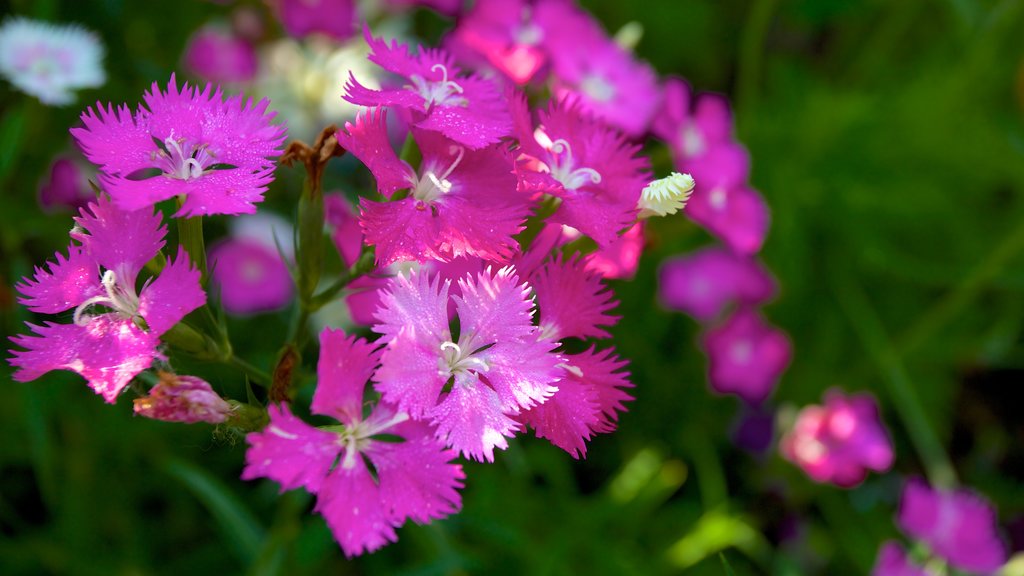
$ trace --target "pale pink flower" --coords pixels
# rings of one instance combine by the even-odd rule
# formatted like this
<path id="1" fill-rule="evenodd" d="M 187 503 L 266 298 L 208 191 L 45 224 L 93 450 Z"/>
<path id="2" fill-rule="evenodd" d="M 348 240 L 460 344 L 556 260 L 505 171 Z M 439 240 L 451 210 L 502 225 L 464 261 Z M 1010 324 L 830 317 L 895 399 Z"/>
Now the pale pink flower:
<path id="1" fill-rule="evenodd" d="M 278 309 L 289 303 L 293 294 L 293 283 L 287 264 L 276 249 L 253 239 L 241 238 L 228 238 L 212 246 L 209 253 L 211 280 L 219 291 L 221 302 L 227 312 L 235 314 L 247 314 Z"/>

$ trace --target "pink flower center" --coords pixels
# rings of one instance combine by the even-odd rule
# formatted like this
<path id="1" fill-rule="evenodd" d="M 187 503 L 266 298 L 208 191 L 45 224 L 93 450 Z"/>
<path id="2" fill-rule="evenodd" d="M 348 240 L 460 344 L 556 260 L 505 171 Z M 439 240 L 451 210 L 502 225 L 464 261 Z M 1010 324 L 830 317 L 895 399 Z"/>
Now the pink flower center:
<path id="1" fill-rule="evenodd" d="M 409 419 L 409 415 L 403 411 L 391 414 L 378 408 L 367 420 L 358 420 L 346 426 L 324 428 L 339 434 L 338 442 L 345 447 L 345 453 L 341 463 L 342 468 L 348 470 L 355 466 L 357 455 L 368 448 L 373 442 L 373 436 L 385 433 L 389 429 Z"/>
<path id="2" fill-rule="evenodd" d="M 701 154 L 705 151 L 706 147 L 703 137 L 693 122 L 685 122 L 680 135 L 680 142 L 683 153 L 688 158 L 697 156 Z"/>
<path id="3" fill-rule="evenodd" d="M 615 86 L 607 81 L 604 77 L 596 74 L 588 74 L 579 82 L 579 89 L 592 100 L 598 102 L 608 102 L 614 99 L 617 93 Z"/>
<path id="4" fill-rule="evenodd" d="M 462 346 L 451 341 L 445 341 L 440 346 L 441 352 L 441 356 L 439 360 L 439 368 L 442 372 L 446 371 L 451 375 L 474 372 L 486 372 L 490 369 L 486 361 L 478 357 L 474 356 L 473 347 L 464 342 Z"/>
<path id="5" fill-rule="evenodd" d="M 546 165 L 552 177 L 558 181 L 568 190 L 575 190 L 587 184 L 599 184 L 602 179 L 601 175 L 594 169 L 587 167 L 576 167 L 570 144 L 565 139 L 558 139 L 551 142 L 547 148 L 549 153 L 549 161 Z"/>
<path id="6" fill-rule="evenodd" d="M 86 326 L 92 318 L 88 313 L 89 309 L 97 305 L 108 307 L 115 313 L 125 319 L 131 319 L 141 327 L 145 327 L 138 313 L 140 302 L 133 286 L 123 284 L 118 282 L 117 276 L 113 270 L 106 270 L 102 276 L 101 283 L 105 290 L 105 294 L 92 297 L 79 304 L 74 311 L 73 318 L 74 323 L 80 326 Z"/>
<path id="7" fill-rule="evenodd" d="M 186 181 L 200 177 L 213 163 L 213 157 L 207 150 L 205 145 L 197 146 L 183 139 L 175 139 L 173 135 L 164 140 L 165 150 L 161 150 L 158 155 L 158 167 L 169 177 Z"/>
<path id="8" fill-rule="evenodd" d="M 459 165 L 464 158 L 465 150 L 462 146 L 452 145 L 448 150 L 455 157 L 450 164 L 441 171 L 436 165 L 432 165 L 419 177 L 413 177 L 413 190 L 412 194 L 414 198 L 428 204 L 434 201 L 443 195 L 448 193 L 453 189 L 453 184 L 448 178 Z"/>
<path id="9" fill-rule="evenodd" d="M 710 207 L 714 210 L 720 212 L 726 208 L 728 197 L 726 190 L 720 187 L 714 189 L 709 193 L 708 200 Z"/>
<path id="10" fill-rule="evenodd" d="M 440 70 L 442 77 L 440 81 L 430 81 L 417 74 L 409 75 L 413 85 L 405 88 L 415 91 L 425 100 L 424 109 L 428 111 L 434 105 L 451 107 L 456 106 L 467 107 L 469 102 L 463 95 L 463 88 L 453 81 L 448 79 L 448 70 L 443 64 L 436 64 L 431 67 L 432 73 Z"/>

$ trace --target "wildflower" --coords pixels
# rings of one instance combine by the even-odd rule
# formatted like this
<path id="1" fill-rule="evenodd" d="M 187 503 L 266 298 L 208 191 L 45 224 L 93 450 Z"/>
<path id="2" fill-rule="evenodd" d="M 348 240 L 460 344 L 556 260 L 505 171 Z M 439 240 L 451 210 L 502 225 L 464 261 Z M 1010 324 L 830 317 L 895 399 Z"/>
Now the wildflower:
<path id="1" fill-rule="evenodd" d="M 223 83 L 238 83 L 251 81 L 256 75 L 259 63 L 255 49 L 249 41 L 215 25 L 204 25 L 189 40 L 183 59 L 185 65 L 191 72 L 208 81 Z"/>
<path id="2" fill-rule="evenodd" d="M 511 158 L 503 148 L 495 147 L 471 150 L 435 132 L 414 129 L 413 134 L 423 157 L 418 173 L 398 158 L 388 144 L 383 109 L 377 109 L 357 118 L 356 125 L 346 124 L 346 133 L 337 133 L 339 143 L 368 166 L 375 177 L 381 194 L 389 198 L 396 190 L 410 189 L 409 196 L 383 203 L 362 199 L 360 221 L 367 243 L 377 247 L 377 263 L 382 266 L 401 260 L 445 260 L 465 255 L 477 256 L 488 260 L 507 261 L 518 245 L 512 236 L 521 231 L 530 208 L 528 194 L 517 189 Z"/>
<path id="3" fill-rule="evenodd" d="M 721 325 L 710 330 L 703 336 L 702 345 L 708 357 L 708 376 L 711 387 L 718 392 L 736 394 L 749 403 L 755 404 L 764 400 L 772 391 L 779 377 L 788 365 L 791 357 L 791 345 L 785 333 L 766 323 L 756 311 L 744 308 L 737 310 Z"/>
<path id="4" fill-rule="evenodd" d="M 755 305 L 765 302 L 774 296 L 777 289 L 775 280 L 764 266 L 750 257 L 745 257 L 720 247 L 708 247 L 689 254 L 668 259 L 662 264 L 659 277 L 659 296 L 665 308 L 685 312 L 702 323 L 715 319 L 732 303 Z"/>
<path id="5" fill-rule="evenodd" d="M 374 330 L 383 335 L 384 353 L 373 381 L 384 399 L 416 419 L 426 419 L 437 426 L 437 436 L 464 455 L 473 459 L 492 461 L 494 448 L 507 448 L 507 440 L 521 427 L 512 417 L 552 396 L 559 377 L 559 357 L 551 352 L 557 344 L 540 337 L 540 332 L 531 322 L 533 308 L 528 285 L 521 283 L 513 267 L 506 267 L 493 274 L 490 269 L 474 277 L 470 275 L 457 281 L 463 295 L 455 299 L 459 329 L 456 342 L 447 311 L 450 282 L 423 273 L 399 274 L 381 294 L 382 304 Z"/>
<path id="6" fill-rule="evenodd" d="M 638 204 L 639 218 L 647 218 L 653 216 L 664 216 L 674 214 L 685 206 L 694 187 L 694 179 L 688 174 L 681 174 L 673 171 L 669 176 L 650 182 L 643 190 Z"/>
<path id="7" fill-rule="evenodd" d="M 336 418 L 342 425 L 314 428 L 293 415 L 286 405 L 270 406 L 270 424 L 261 432 L 249 434 L 243 479 L 266 477 L 280 483 L 282 491 L 303 487 L 317 496 L 316 511 L 322 514 L 336 539 L 348 557 L 377 549 L 398 538 L 394 530 L 410 519 L 422 524 L 458 511 L 462 503 L 458 492 L 464 478 L 461 466 L 450 462 L 457 454 L 444 448 L 425 424 L 409 420 L 409 414 L 386 403 L 378 403 L 364 416 L 364 389 L 380 359 L 380 350 L 366 341 L 327 329 L 320 334 L 321 353 L 317 369 L 319 382 L 312 401 L 312 413 Z M 386 434 L 393 439 L 380 439 Z"/>
<path id="8" fill-rule="evenodd" d="M 549 193 L 560 199 L 560 205 L 548 221 L 570 226 L 591 237 L 602 247 L 606 247 L 635 220 L 642 189 L 650 179 L 646 159 L 638 156 L 639 147 L 628 143 L 623 135 L 584 115 L 578 106 L 564 101 L 555 102 L 540 115 L 541 124 L 537 131 L 533 129 L 525 99 L 519 98 L 514 109 L 521 156 L 517 168 L 522 188 L 529 191 Z"/>
<path id="9" fill-rule="evenodd" d="M 138 272 L 161 250 L 165 230 L 159 216 L 145 211 L 124 212 L 102 197 L 78 218 L 71 237 L 80 244 L 70 244 L 66 258 L 58 252 L 47 270 L 37 266 L 33 279 L 26 278 L 16 287 L 23 296 L 19 301 L 34 312 L 52 314 L 74 309 L 73 322 L 69 324 L 28 325 L 35 334 L 13 337 L 12 342 L 25 350 L 14 350 L 10 363 L 18 368 L 13 377 L 19 381 L 30 381 L 52 370 L 61 369 L 74 371 L 86 378 L 90 387 L 111 404 L 136 374 L 149 367 L 154 359 L 162 357 L 157 350 L 160 336 L 206 300 L 199 284 L 199 272 L 193 268 L 182 250 L 174 261 L 168 260 L 158 277 L 137 290 Z"/>
<path id="10" fill-rule="evenodd" d="M 864 480 L 868 470 L 883 472 L 891 466 L 894 458 L 892 445 L 880 420 L 876 402 L 870 394 L 864 393 L 847 396 L 836 388 L 826 393 L 823 406 L 811 405 L 801 410 L 793 427 L 781 440 L 780 451 L 785 458 L 800 467 L 816 482 L 830 482 L 842 487 L 852 487 Z"/>
<path id="11" fill-rule="evenodd" d="M 996 532 L 996 511 L 982 496 L 968 489 L 944 490 L 931 488 L 921 481 L 916 479 L 908 482 L 903 493 L 897 521 L 901 529 L 910 536 L 926 543 L 933 553 L 947 560 L 950 565 L 960 570 L 986 574 L 994 572 L 1007 561 L 1006 548 Z"/>
<path id="12" fill-rule="evenodd" d="M 276 249 L 254 240 L 242 238 L 229 238 L 210 248 L 211 278 L 220 291 L 221 301 L 226 311 L 236 314 L 245 314 L 281 308 L 290 301 L 293 293 L 293 284 L 287 265 Z"/>
<path id="13" fill-rule="evenodd" d="M 74 101 L 74 89 L 100 87 L 107 79 L 101 65 L 104 49 L 97 36 L 93 33 L 77 25 L 55 25 L 22 18 L 8 18 L 0 28 L 0 74 L 22 91 L 37 98 L 46 105 L 64 105 Z"/>
<path id="14" fill-rule="evenodd" d="M 671 78 L 664 83 L 664 98 L 660 112 L 656 117 L 652 125 L 652 132 L 667 143 L 675 158 L 676 164 L 690 166 L 698 163 L 707 152 L 719 146 L 733 143 L 733 122 L 726 97 L 716 94 L 701 94 L 695 98 L 689 85 L 683 79 Z"/>
<path id="15" fill-rule="evenodd" d="M 296 38 L 302 38 L 314 33 L 322 33 L 336 40 L 344 40 L 352 35 L 355 16 L 355 8 L 353 0 L 272 0 L 271 4 L 281 21 L 286 32 Z"/>
<path id="16" fill-rule="evenodd" d="M 215 92 L 209 84 L 203 91 L 185 84 L 179 91 L 173 74 L 164 93 L 155 83 L 134 116 L 126 105 L 115 110 L 112 106 L 90 109 L 81 116 L 84 126 L 70 130 L 88 159 L 99 166 L 101 183 L 116 204 L 123 210 L 136 210 L 176 196 L 184 200 L 176 216 L 253 213 L 267 186 L 273 179 L 273 157 L 280 154 L 285 135 L 284 126 L 269 124 L 275 113 L 266 112 L 269 101 L 243 101 L 242 95 L 224 98 L 219 88 Z"/>
<path id="17" fill-rule="evenodd" d="M 879 550 L 878 557 L 875 565 L 870 576 L 931 576 L 930 572 L 914 564 L 913 564 L 899 544 L 893 541 L 889 541 L 884 543 Z"/>
<path id="18" fill-rule="evenodd" d="M 148 396 L 134 400 L 134 414 L 153 419 L 171 422 L 196 423 L 197 422 L 220 423 L 225 421 L 231 413 L 231 405 L 214 392 L 208 382 L 193 376 L 180 376 L 166 372 L 159 372 L 159 381 L 150 391 Z"/>
<path id="19" fill-rule="evenodd" d="M 49 210 L 59 207 L 71 208 L 76 211 L 86 207 L 90 200 L 95 200 L 95 195 L 90 186 L 85 171 L 74 160 L 65 156 L 59 156 L 51 163 L 48 179 L 41 183 L 39 191 L 39 203 L 44 209 Z"/>
<path id="20" fill-rule="evenodd" d="M 618 304 L 613 299 L 613 294 L 602 281 L 598 274 L 585 270 L 583 261 L 576 255 L 567 259 L 557 256 L 531 275 L 531 283 L 535 289 L 538 308 L 540 312 L 540 324 L 542 335 L 556 341 L 566 338 L 611 337 L 605 328 L 612 326 L 620 319 L 607 313 Z"/>
<path id="21" fill-rule="evenodd" d="M 599 247 L 585 257 L 587 269 L 596 272 L 606 279 L 632 279 L 638 270 L 640 257 L 642 255 L 645 243 L 644 222 L 637 222 L 616 238 L 611 241 L 607 246 Z"/>
<path id="22" fill-rule="evenodd" d="M 440 50 L 420 47 L 416 56 L 410 54 L 408 47 L 393 40 L 390 45 L 383 41 L 372 37 L 369 28 L 364 28 L 364 36 L 371 49 L 369 59 L 388 71 L 405 77 L 409 83 L 397 88 L 370 89 L 361 84 L 351 73 L 346 88 L 345 100 L 363 106 L 389 106 L 398 108 L 411 115 L 411 123 L 420 129 L 439 132 L 452 141 L 473 150 L 497 143 L 501 138 L 510 135 L 512 126 L 507 103 L 496 83 L 475 75 L 463 76 L 448 54 Z"/>
<path id="23" fill-rule="evenodd" d="M 547 62 L 546 52 L 541 44 L 544 34 L 542 30 L 533 19 L 533 5 L 525 0 L 480 0 L 474 4 L 472 10 L 460 19 L 450 38 L 449 45 L 458 56 L 467 56 L 471 59 L 481 60 L 509 78 L 517 85 L 527 84 Z"/>

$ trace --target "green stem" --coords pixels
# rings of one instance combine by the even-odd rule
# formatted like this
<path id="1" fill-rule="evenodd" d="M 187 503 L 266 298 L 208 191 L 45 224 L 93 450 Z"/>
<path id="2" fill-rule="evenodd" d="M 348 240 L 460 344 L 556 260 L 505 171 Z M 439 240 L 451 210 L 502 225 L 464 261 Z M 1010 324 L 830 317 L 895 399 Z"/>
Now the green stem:
<path id="1" fill-rule="evenodd" d="M 189 256 L 192 263 L 201 272 L 201 285 L 206 286 L 208 278 L 204 237 L 202 223 L 202 215 L 193 217 L 176 219 L 180 245 L 184 247 Z M 178 203 L 180 207 L 182 200 L 179 196 Z"/>
<path id="2" fill-rule="evenodd" d="M 900 417 L 921 460 L 931 484 L 940 488 L 952 488 L 957 482 L 954 469 L 942 444 L 927 418 L 923 405 L 881 321 L 863 291 L 850 275 L 835 271 L 831 276 L 834 284 L 833 288 L 843 309 L 868 352 L 873 358 L 887 386 L 887 391 Z"/>
<path id="3" fill-rule="evenodd" d="M 270 374 L 260 369 L 247 361 L 233 354 L 224 361 L 226 363 L 239 369 L 253 380 L 260 384 L 266 386 L 271 382 Z"/>
<path id="4" fill-rule="evenodd" d="M 763 62 L 765 37 L 772 20 L 776 5 L 778 0 L 757 0 L 750 11 L 741 33 L 736 92 L 737 94 L 738 122 L 743 122 L 744 118 L 753 118 L 753 108 L 757 99 Z"/>

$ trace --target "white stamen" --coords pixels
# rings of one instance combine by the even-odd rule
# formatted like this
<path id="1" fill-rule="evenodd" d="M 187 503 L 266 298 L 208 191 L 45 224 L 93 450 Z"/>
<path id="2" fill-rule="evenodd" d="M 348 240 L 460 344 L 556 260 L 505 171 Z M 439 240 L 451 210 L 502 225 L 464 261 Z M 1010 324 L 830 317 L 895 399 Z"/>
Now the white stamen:
<path id="1" fill-rule="evenodd" d="M 450 192 L 453 188 L 453 183 L 447 179 L 460 164 L 465 156 L 465 150 L 462 146 L 454 145 L 449 148 L 450 154 L 456 155 L 454 159 L 439 176 L 432 170 L 427 170 L 422 177 L 415 179 L 413 190 L 413 197 L 424 202 L 429 203 Z"/>
<path id="2" fill-rule="evenodd" d="M 429 110 L 433 105 L 448 106 L 468 106 L 468 101 L 463 95 L 463 88 L 454 81 L 448 79 L 448 70 L 443 64 L 436 64 L 431 67 L 432 72 L 440 71 L 443 78 L 439 81 L 429 81 L 417 74 L 409 75 L 414 86 L 406 86 L 406 89 L 412 89 L 421 95 L 425 99 L 424 109 Z"/>
<path id="3" fill-rule="evenodd" d="M 566 189 L 575 190 L 586 184 L 589 179 L 590 183 L 597 184 L 602 181 L 601 175 L 594 169 L 587 167 L 574 168 L 574 161 L 571 147 L 566 140 L 560 138 L 551 142 L 549 149 L 553 165 L 548 165 L 552 177 L 559 181 Z"/>

